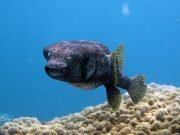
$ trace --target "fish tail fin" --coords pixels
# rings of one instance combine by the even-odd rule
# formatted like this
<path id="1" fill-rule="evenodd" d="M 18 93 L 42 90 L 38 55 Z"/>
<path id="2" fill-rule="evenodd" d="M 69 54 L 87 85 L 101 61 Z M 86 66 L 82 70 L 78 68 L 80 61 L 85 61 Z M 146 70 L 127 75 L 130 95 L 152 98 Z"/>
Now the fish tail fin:
<path id="1" fill-rule="evenodd" d="M 127 90 L 131 99 L 132 99 L 133 103 L 135 103 L 135 104 L 139 102 L 145 95 L 147 89 L 147 85 L 144 83 L 145 77 L 144 75 L 140 75 L 136 76 L 132 78 L 130 78 L 130 82 Z"/>
<path id="2" fill-rule="evenodd" d="M 124 65 L 124 45 L 119 45 L 121 46 L 118 46 L 116 50 L 112 53 L 112 70 L 114 82 L 114 86 L 116 86 L 118 82 L 118 77 L 122 70 Z"/>

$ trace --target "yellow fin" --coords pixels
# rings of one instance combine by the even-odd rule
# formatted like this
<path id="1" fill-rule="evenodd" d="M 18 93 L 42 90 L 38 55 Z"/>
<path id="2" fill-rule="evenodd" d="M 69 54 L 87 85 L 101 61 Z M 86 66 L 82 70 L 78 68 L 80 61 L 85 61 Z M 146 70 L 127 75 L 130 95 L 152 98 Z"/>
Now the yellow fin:
<path id="1" fill-rule="evenodd" d="M 121 46 L 118 46 L 116 50 L 115 49 L 117 60 L 117 68 L 121 71 L 123 69 L 124 63 L 124 45 L 119 45 Z"/>
<path id="2" fill-rule="evenodd" d="M 112 67 L 113 73 L 113 78 L 114 82 L 113 86 L 117 86 L 118 81 L 117 74 L 117 62 L 116 64 L 117 58 L 117 53 L 115 52 L 112 53 L 113 63 Z"/>

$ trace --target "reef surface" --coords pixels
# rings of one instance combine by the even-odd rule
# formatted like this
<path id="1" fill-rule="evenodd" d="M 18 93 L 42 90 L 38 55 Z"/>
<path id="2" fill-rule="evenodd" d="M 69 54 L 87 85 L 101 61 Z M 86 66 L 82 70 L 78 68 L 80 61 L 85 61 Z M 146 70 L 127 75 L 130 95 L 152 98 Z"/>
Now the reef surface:
<path id="1" fill-rule="evenodd" d="M 0 114 L 0 126 L 4 124 L 6 122 L 8 122 L 12 120 L 13 116 L 6 114 Z"/>
<path id="2" fill-rule="evenodd" d="M 127 93 L 123 95 L 123 99 L 119 111 L 115 112 L 112 112 L 109 106 L 106 102 L 97 106 L 92 107 L 88 107 L 81 111 L 81 112 L 58 118 L 58 117 L 50 121 L 45 123 L 41 123 L 37 118 L 27 117 L 22 117 L 18 118 L 6 123 L 0 127 L 0 135 L 180 135 L 180 89 L 173 86 L 161 85 L 153 83 L 148 85 L 147 92 L 145 96 L 142 101 L 137 104 L 133 104 L 129 97 Z"/>

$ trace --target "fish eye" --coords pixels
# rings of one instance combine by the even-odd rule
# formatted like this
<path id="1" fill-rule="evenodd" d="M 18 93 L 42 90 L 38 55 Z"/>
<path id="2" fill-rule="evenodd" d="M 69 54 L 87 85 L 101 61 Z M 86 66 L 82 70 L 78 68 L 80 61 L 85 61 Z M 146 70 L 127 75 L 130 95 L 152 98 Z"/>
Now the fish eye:
<path id="1" fill-rule="evenodd" d="M 47 59 L 51 56 L 51 52 L 45 49 L 44 48 L 43 53 L 44 57 Z"/>
<path id="2" fill-rule="evenodd" d="M 49 52 L 47 54 L 49 58 L 51 55 L 51 53 Z"/>

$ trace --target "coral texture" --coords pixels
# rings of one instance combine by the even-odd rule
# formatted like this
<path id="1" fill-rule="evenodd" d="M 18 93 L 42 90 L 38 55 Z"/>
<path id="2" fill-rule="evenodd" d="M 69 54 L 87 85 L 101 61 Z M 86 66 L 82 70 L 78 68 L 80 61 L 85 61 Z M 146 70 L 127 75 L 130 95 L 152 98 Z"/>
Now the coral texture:
<path id="1" fill-rule="evenodd" d="M 106 102 L 94 107 L 90 107 L 86 108 L 79 113 L 72 114 L 64 117 L 55 118 L 51 121 L 44 123 L 39 122 L 36 118 L 32 118 L 24 117 L 15 119 L 11 122 L 6 123 L 0 127 L 0 135 L 7 135 L 5 134 L 14 135 L 82 135 L 143 135 L 180 135 L 180 89 L 172 86 L 160 85 L 154 83 L 148 84 L 148 89 L 146 95 L 141 102 L 137 104 L 133 104 L 128 95 L 129 94 L 124 94 L 120 109 L 116 112 L 112 112 L 110 108 Z"/>
<path id="2" fill-rule="evenodd" d="M 7 114 L 0 114 L 0 126 L 4 124 L 6 122 L 8 122 L 12 120 L 12 116 Z"/>

